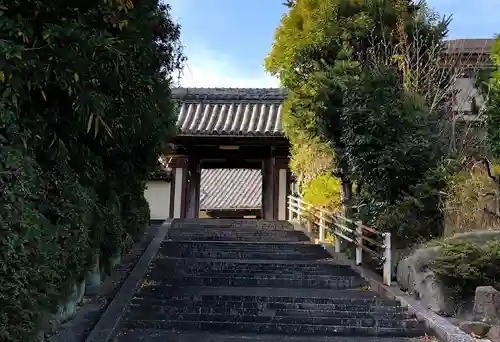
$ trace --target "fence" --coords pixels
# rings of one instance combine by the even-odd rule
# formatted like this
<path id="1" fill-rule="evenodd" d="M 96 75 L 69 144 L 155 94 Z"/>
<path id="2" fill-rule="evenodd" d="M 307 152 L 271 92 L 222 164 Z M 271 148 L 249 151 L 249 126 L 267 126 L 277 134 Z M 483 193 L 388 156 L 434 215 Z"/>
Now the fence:
<path id="1" fill-rule="evenodd" d="M 309 233 L 313 234 L 313 227 L 318 227 L 318 238 L 319 242 L 326 242 L 326 233 L 328 232 L 334 236 L 335 252 L 341 253 L 341 239 L 355 246 L 356 264 L 363 265 L 363 251 L 368 253 L 383 263 L 383 280 L 384 284 L 390 286 L 392 278 L 391 243 L 391 234 L 380 232 L 373 228 L 366 226 L 360 221 L 354 221 L 340 215 L 321 208 L 317 208 L 297 197 L 289 195 L 288 200 L 289 220 L 298 219 L 301 223 L 305 223 Z"/>

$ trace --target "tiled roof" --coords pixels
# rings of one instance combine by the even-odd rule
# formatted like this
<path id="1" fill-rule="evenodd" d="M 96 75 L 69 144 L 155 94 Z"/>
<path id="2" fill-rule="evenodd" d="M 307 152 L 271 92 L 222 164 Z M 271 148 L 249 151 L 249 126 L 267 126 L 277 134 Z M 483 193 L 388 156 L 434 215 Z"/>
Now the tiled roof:
<path id="1" fill-rule="evenodd" d="M 454 40 L 450 40 L 446 42 L 446 52 L 451 53 L 474 54 L 472 53 L 485 54 L 490 54 L 493 45 L 495 41 L 494 39 L 458 39 Z"/>
<path id="2" fill-rule="evenodd" d="M 284 90 L 279 88 L 176 88 L 172 90 L 173 98 L 179 103 L 179 112 L 177 122 L 181 135 L 188 136 L 194 135 L 225 136 L 282 136 L 282 104 L 286 95 Z"/>
<path id="3" fill-rule="evenodd" d="M 249 169 L 202 169 L 201 178 L 200 201 L 200 210 L 231 209 L 261 209 L 261 196 L 262 190 L 261 171 Z"/>

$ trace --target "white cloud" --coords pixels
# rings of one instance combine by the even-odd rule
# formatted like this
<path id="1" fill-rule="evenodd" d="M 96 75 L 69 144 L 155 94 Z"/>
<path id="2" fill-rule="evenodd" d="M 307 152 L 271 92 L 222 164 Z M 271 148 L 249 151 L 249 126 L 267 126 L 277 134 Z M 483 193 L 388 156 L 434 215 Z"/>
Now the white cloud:
<path id="1" fill-rule="evenodd" d="M 199 47 L 186 48 L 186 54 L 188 59 L 183 71 L 183 74 L 179 83 L 183 87 L 231 87 L 235 88 L 242 87 L 250 88 L 267 87 L 279 87 L 279 80 L 271 75 L 266 74 L 264 70 L 260 72 L 251 75 L 238 69 L 237 63 L 220 53 Z"/>

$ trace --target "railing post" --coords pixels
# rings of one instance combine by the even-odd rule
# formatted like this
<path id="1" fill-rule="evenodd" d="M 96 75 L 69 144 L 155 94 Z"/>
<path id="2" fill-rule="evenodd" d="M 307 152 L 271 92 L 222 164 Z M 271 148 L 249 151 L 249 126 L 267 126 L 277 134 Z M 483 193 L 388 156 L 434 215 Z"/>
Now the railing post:
<path id="1" fill-rule="evenodd" d="M 340 253 L 341 249 L 341 245 L 340 238 L 337 234 L 334 234 L 335 240 L 335 251 L 336 253 Z M 336 232 L 340 231 L 341 223 L 341 219 L 339 215 L 336 215 L 335 220 L 336 223 L 334 228 L 334 232 Z"/>
<path id="2" fill-rule="evenodd" d="M 358 266 L 362 264 L 362 257 L 363 251 L 362 247 L 363 243 L 363 231 L 362 222 L 358 220 L 355 224 L 356 226 L 356 235 L 354 240 L 356 241 L 356 265 L 358 265 Z"/>
<path id="3" fill-rule="evenodd" d="M 312 231 L 312 212 L 312 207 L 310 204 L 308 207 L 309 214 L 308 212 L 308 218 L 306 223 L 308 235 L 310 236 Z"/>
<path id="4" fill-rule="evenodd" d="M 291 221 L 293 220 L 293 203 L 292 203 L 294 199 L 292 196 L 289 196 L 288 199 L 288 220 Z"/>
<path id="5" fill-rule="evenodd" d="M 298 222 L 302 224 L 303 223 L 302 216 L 302 204 L 300 200 L 298 199 L 296 199 L 296 210 L 297 218 Z"/>
<path id="6" fill-rule="evenodd" d="M 320 210 L 319 230 L 319 240 L 320 242 L 324 242 L 325 240 L 325 225 L 324 212 Z"/>
<path id="7" fill-rule="evenodd" d="M 392 263 L 391 242 L 391 233 L 385 232 L 387 233 L 383 233 L 384 239 L 384 255 L 383 276 L 383 281 L 385 285 L 390 286 L 392 281 Z"/>

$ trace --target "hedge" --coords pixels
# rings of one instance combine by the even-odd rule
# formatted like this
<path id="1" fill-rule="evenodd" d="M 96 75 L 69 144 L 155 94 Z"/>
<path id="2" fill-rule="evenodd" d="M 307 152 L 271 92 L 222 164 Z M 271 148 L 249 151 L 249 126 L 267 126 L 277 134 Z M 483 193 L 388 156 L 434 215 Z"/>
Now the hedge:
<path id="1" fill-rule="evenodd" d="M 0 206 L 0 341 L 32 341 L 69 294 L 76 282 L 81 282 L 98 259 L 103 262 L 122 252 L 125 245 L 141 236 L 150 217 L 144 191 L 147 175 L 156 167 L 157 158 L 175 132 L 175 125 L 170 92 L 171 74 L 179 68 L 183 58 L 179 42 L 179 28 L 171 19 L 168 7 L 158 1 L 134 0 L 65 1 L 57 0 L 10 0 L 7 5 L 0 5 Z"/>

